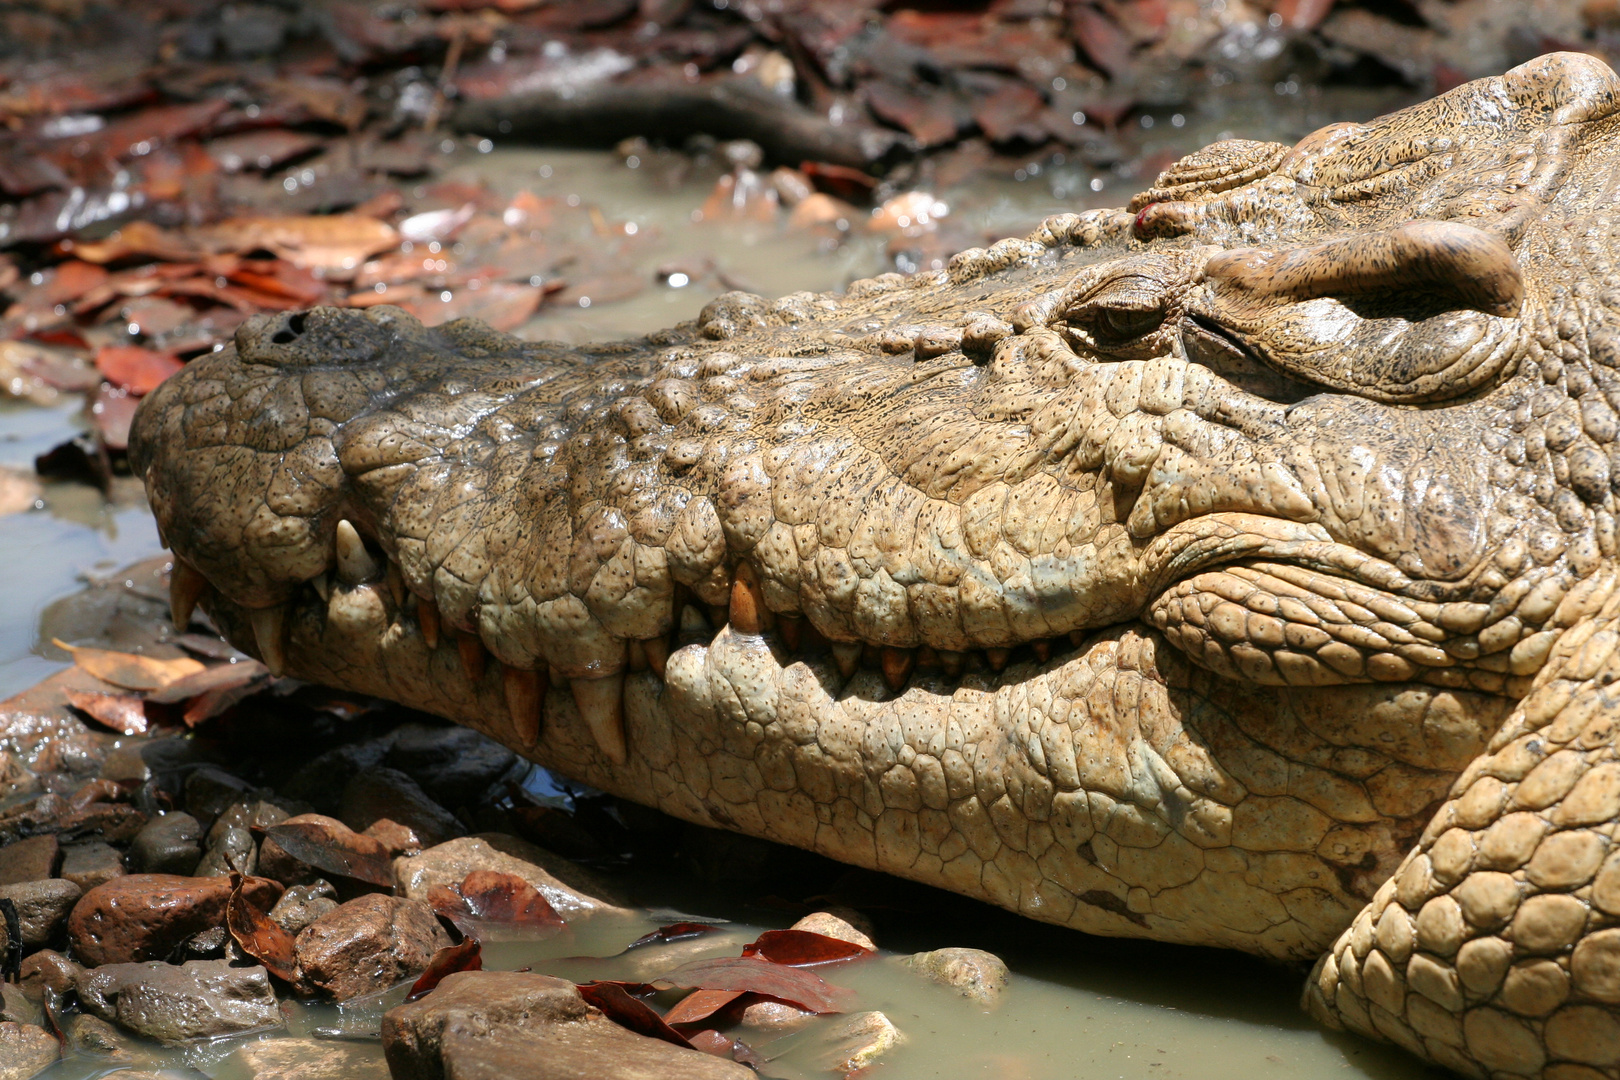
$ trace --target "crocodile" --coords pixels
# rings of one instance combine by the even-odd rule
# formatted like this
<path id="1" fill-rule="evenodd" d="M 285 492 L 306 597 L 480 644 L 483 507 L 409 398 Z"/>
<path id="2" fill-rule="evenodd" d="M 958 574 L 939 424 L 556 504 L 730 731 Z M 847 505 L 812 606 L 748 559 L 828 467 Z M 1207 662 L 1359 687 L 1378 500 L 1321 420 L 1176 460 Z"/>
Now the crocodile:
<path id="1" fill-rule="evenodd" d="M 856 280 L 843 293 L 719 296 L 692 321 L 636 340 L 581 346 L 522 341 L 466 320 L 429 328 L 390 306 L 259 316 L 144 399 L 129 450 L 173 559 L 174 622 L 184 627 L 200 602 L 226 634 L 278 672 L 399 701 L 474 728 L 561 774 L 690 821 L 762 837 L 951 890 L 1088 933 L 1232 948 L 1310 967 L 1303 1004 L 1322 1023 L 1387 1040 L 1466 1076 L 1617 1077 L 1620 1057 L 1620 679 L 1620 210 L 1620 78 L 1596 58 L 1559 52 L 1366 123 L 1335 123 L 1293 145 L 1223 140 L 1174 163 L 1124 208 L 1053 215 L 1030 235 L 959 253 L 941 270 Z"/>

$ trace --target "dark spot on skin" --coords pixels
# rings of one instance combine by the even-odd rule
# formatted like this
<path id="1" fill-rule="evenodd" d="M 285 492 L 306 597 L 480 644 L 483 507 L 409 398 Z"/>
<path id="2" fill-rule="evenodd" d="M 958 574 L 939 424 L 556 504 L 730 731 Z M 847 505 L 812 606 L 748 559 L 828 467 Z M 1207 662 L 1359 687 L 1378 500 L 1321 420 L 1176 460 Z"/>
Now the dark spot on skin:
<path id="1" fill-rule="evenodd" d="M 1101 890 L 1091 890 L 1077 896 L 1078 900 L 1091 906 L 1112 912 L 1139 926 L 1146 927 L 1147 921 L 1144 915 L 1131 911 L 1124 900 L 1112 893 Z"/>

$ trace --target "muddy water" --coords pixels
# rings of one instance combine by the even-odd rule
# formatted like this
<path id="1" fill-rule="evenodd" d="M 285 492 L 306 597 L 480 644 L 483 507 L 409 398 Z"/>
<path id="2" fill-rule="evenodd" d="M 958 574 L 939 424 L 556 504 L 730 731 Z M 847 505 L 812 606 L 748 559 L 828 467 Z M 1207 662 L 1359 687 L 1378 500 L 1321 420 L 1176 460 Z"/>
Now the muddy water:
<path id="1" fill-rule="evenodd" d="M 1088 938 L 976 907 L 943 925 L 923 911 L 885 922 L 881 944 L 896 953 L 955 945 L 988 948 L 1007 959 L 1015 975 L 1001 1006 L 988 1010 L 915 978 L 886 957 L 825 971 L 827 979 L 857 989 L 865 1008 L 883 1009 L 908 1040 L 884 1058 L 887 1080 L 981 1077 L 1030 1079 L 1367 1077 L 1391 1080 L 1435 1075 L 1393 1049 L 1319 1030 L 1297 1009 L 1302 973 L 1226 953 Z M 637 333 L 693 316 L 703 304 L 731 286 L 772 294 L 837 288 L 851 278 L 890 269 L 885 239 L 857 218 L 840 230 L 793 232 L 774 222 L 693 220 L 721 169 L 700 164 L 684 173 L 676 159 L 652 154 L 633 167 L 609 154 L 500 147 L 465 151 L 454 172 L 511 193 L 523 189 L 597 205 L 607 220 L 634 222 L 642 239 L 625 271 L 653 281 L 657 270 L 711 261 L 719 270 L 680 286 L 656 283 L 628 301 L 544 309 L 523 335 L 576 341 Z M 158 549 L 155 528 L 127 486 L 110 506 L 86 487 L 51 485 L 39 510 L 0 519 L 0 566 L 7 593 L 0 614 L 0 698 L 32 684 L 66 660 L 47 644 L 51 633 L 93 637 L 96 627 L 40 626 L 51 601 L 75 590 L 82 575 L 104 574 Z M 610 956 L 673 913 L 619 922 L 597 921 L 544 942 L 497 942 L 486 953 L 486 967 L 531 967 L 574 978 L 645 977 L 701 955 L 733 955 L 762 928 L 790 921 L 764 911 L 741 909 L 725 891 L 642 877 L 625 883 L 641 903 L 736 920 L 711 937 L 591 963 L 576 958 Z M 1116 135 L 1136 160 L 1160 161 L 1231 134 L 1290 141 L 1327 121 L 1368 117 L 1403 103 L 1385 94 L 1344 90 L 1326 96 L 1284 82 L 1256 93 L 1211 95 L 1198 112 L 1156 111 Z M 1025 231 L 1047 213 L 1119 203 L 1152 178 L 1136 172 L 1046 160 L 934 192 L 947 208 L 949 227 L 971 244 Z M 0 464 L 26 467 L 75 425 L 73 410 L 0 407 Z M 404 990 L 340 1007 L 290 1005 L 287 1033 L 367 1039 Z M 231 1056 L 239 1039 L 173 1051 L 142 1051 L 132 1063 L 170 1075 L 238 1080 L 248 1074 Z M 770 1060 L 765 1075 L 826 1078 L 826 1036 L 813 1029 L 777 1038 L 738 1033 Z M 105 1059 L 69 1059 L 44 1074 L 61 1080 L 97 1078 L 113 1069 Z"/>

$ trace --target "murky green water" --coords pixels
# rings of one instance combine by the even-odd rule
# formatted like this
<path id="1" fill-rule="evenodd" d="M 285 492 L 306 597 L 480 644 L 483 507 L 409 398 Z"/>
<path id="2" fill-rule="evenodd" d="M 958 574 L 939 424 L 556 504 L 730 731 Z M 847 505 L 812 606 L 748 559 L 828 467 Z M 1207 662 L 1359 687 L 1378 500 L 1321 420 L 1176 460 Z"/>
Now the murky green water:
<path id="1" fill-rule="evenodd" d="M 987 948 L 1007 958 L 1015 976 L 1002 1004 L 990 1011 L 918 979 L 884 957 L 825 971 L 827 979 L 857 989 L 865 1007 L 884 1010 L 908 1040 L 884 1059 L 886 1080 L 981 1077 L 1033 1080 L 1200 1078 L 1366 1077 L 1387 1080 L 1435 1075 L 1396 1050 L 1318 1030 L 1295 1004 L 1303 973 L 1213 951 L 1094 939 L 987 911 L 981 917 L 941 927 L 922 912 L 879 942 L 897 953 L 955 945 Z M 633 221 L 645 238 L 627 272 L 646 275 L 675 260 L 705 255 L 724 273 L 678 288 L 655 283 L 630 301 L 545 310 L 523 333 L 575 341 L 637 333 L 689 317 L 730 284 L 770 294 L 837 288 L 849 279 L 885 270 L 884 239 L 852 221 L 842 243 L 829 247 L 826 232 L 790 232 L 778 223 L 693 221 L 720 169 L 698 170 L 678 184 L 657 160 L 632 169 L 611 155 L 501 147 L 484 154 L 468 152 L 456 168 L 463 178 L 483 178 L 508 195 L 522 189 L 598 205 L 608 220 Z M 50 602 L 77 589 L 81 575 L 104 574 L 158 550 L 156 532 L 144 509 L 132 502 L 109 506 L 91 489 L 51 484 L 42 509 L 0 519 L 0 564 L 6 588 L 0 615 L 0 697 L 16 692 L 62 665 L 39 635 L 40 616 Z M 1325 97 L 1282 87 L 1282 93 L 1212 96 L 1200 113 L 1155 112 L 1151 129 L 1136 121 L 1120 137 L 1162 160 L 1228 134 L 1290 141 L 1326 121 L 1369 117 L 1399 102 L 1387 96 L 1347 90 Z M 934 192 L 949 208 L 951 226 L 977 243 L 1029 228 L 1047 213 L 1119 203 L 1151 179 L 1050 160 L 1016 178 L 981 176 L 965 186 Z M 578 978 L 651 975 L 662 958 L 645 949 L 605 966 L 564 958 L 611 955 L 660 920 L 597 922 L 546 942 L 494 945 L 487 966 L 533 968 Z M 75 410 L 0 406 L 0 464 L 23 467 L 66 436 Z M 825 1078 L 826 1038 L 811 1029 L 779 1038 L 742 1035 L 770 1060 L 766 1075 Z M 341 1008 L 289 1006 L 289 1033 L 306 1035 L 320 1028 L 372 1033 L 382 1012 L 402 998 L 403 990 Z M 131 1063 L 230 1080 L 247 1075 L 231 1058 L 241 1039 L 148 1056 Z M 782 925 L 789 921 L 745 912 L 724 891 L 674 897 L 657 880 L 639 880 L 633 889 L 641 902 Z M 741 922 L 699 943 L 672 945 L 668 966 L 701 955 L 732 955 L 762 927 Z M 63 1080 L 99 1077 L 115 1067 L 103 1059 L 62 1061 L 45 1075 Z"/>

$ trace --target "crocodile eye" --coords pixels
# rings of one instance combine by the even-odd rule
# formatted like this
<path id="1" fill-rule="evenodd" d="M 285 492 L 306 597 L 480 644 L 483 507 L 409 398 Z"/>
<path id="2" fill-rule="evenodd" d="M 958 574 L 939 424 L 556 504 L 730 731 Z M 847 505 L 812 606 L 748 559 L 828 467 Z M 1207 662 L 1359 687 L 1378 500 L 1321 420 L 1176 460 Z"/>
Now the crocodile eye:
<path id="1" fill-rule="evenodd" d="M 1120 308 L 1096 308 L 1091 314 L 1091 329 L 1101 344 L 1121 344 L 1141 337 L 1155 330 L 1162 324 L 1165 314 L 1162 309 Z"/>

